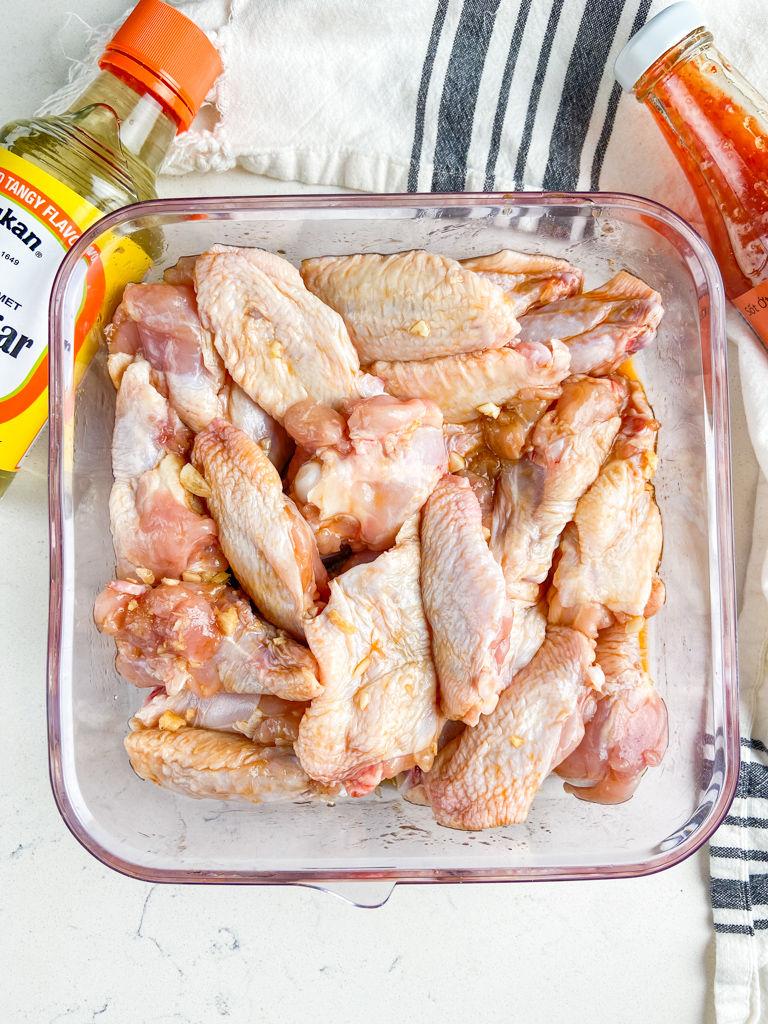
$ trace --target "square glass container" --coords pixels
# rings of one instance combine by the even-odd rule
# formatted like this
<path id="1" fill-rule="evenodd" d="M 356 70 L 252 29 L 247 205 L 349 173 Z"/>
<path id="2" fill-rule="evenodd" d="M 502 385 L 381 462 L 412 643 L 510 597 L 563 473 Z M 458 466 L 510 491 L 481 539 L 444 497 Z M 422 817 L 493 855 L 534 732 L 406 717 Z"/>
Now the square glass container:
<path id="1" fill-rule="evenodd" d="M 710 250 L 686 222 L 656 203 L 622 194 L 527 194 L 512 195 L 318 196 L 152 201 L 105 216 L 78 240 L 61 268 L 51 303 L 51 590 L 48 706 L 51 780 L 59 808 L 70 830 L 96 858 L 127 875 L 156 882 L 298 883 L 327 888 L 367 906 L 382 903 L 396 882 L 549 880 L 638 876 L 671 866 L 695 851 L 716 829 L 732 799 L 738 776 L 737 672 L 724 305 L 722 281 Z M 74 393 L 71 337 L 83 294 L 85 250 L 110 234 L 140 239 L 156 261 L 146 277 L 154 280 L 181 256 L 199 253 L 215 243 L 267 247 L 297 264 L 303 257 L 368 251 L 386 254 L 418 247 L 459 258 L 510 248 L 568 258 L 584 269 L 588 288 L 625 268 L 661 292 L 666 311 L 656 342 L 634 360 L 661 427 L 655 485 L 664 525 L 662 575 L 667 587 L 667 604 L 649 624 L 649 670 L 669 710 L 670 742 L 663 765 L 647 773 L 633 800 L 618 807 L 576 801 L 554 776 L 544 782 L 526 823 L 484 832 L 461 832 L 437 826 L 429 809 L 404 802 L 389 785 L 365 799 L 341 799 L 333 808 L 320 804 L 243 805 L 180 797 L 137 778 L 122 747 L 128 720 L 147 695 L 117 676 L 113 640 L 98 633 L 91 618 L 94 599 L 115 571 L 108 513 L 111 472 L 110 447 L 115 397 L 103 347 Z"/>

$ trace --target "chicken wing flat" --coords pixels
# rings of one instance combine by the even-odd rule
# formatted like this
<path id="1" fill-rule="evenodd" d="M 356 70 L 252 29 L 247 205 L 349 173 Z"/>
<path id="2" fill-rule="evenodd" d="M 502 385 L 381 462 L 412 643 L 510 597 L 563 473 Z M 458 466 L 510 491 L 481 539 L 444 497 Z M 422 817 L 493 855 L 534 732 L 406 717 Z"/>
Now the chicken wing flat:
<path id="1" fill-rule="evenodd" d="M 602 376 L 613 371 L 632 354 L 653 342 L 664 311 L 659 293 L 623 270 L 600 287 L 576 296 L 556 300 L 521 317 L 520 341 L 543 341 L 554 336 L 564 341 L 571 352 L 571 372 Z"/>
<path id="2" fill-rule="evenodd" d="M 124 741 L 132 766 L 140 777 L 179 794 L 200 799 L 245 800 L 256 803 L 334 799 L 334 791 L 308 778 L 295 755 L 286 748 L 258 745 L 245 736 L 199 728 L 182 728 L 175 732 L 149 728 L 131 732 Z"/>
<path id="3" fill-rule="evenodd" d="M 455 260 L 420 250 L 386 256 L 371 254 L 317 258 L 302 261 L 301 274 L 307 288 L 342 316 L 363 366 L 378 360 L 415 360 L 502 347 L 514 341 L 519 329 L 514 313 L 514 304 L 495 283 L 468 270 Z"/>
<path id="4" fill-rule="evenodd" d="M 503 569 L 509 596 L 533 604 L 537 603 L 539 586 L 546 579 L 561 532 L 573 516 L 579 498 L 595 479 L 613 443 L 621 423 L 620 412 L 627 393 L 620 383 L 611 379 L 578 376 L 567 379 L 556 405 L 540 419 L 531 436 L 531 451 L 520 460 L 505 464 L 498 479 L 493 514 L 491 550 Z"/>
<path id="5" fill-rule="evenodd" d="M 421 527 L 422 555 L 421 581 L 425 612 L 432 631 L 432 646 L 439 684 L 441 713 L 447 718 L 477 725 L 480 714 L 489 714 L 496 705 L 502 685 L 501 673 L 511 621 L 506 614 L 507 601 L 503 571 L 491 554 L 484 536 L 480 505 L 467 479 L 447 474 L 440 480 L 424 508 Z"/>
<path id="6" fill-rule="evenodd" d="M 655 443 L 659 425 L 653 416 L 640 384 L 633 381 L 624 381 L 630 396 L 622 415 L 622 425 L 610 455 L 594 482 L 578 501 L 572 522 L 565 528 L 560 547 L 561 554 L 549 594 L 549 622 L 574 626 L 592 637 L 615 622 L 658 611 L 660 582 L 656 575 L 662 547 L 662 523 L 650 480 L 656 468 Z M 655 590 L 653 606 L 649 604 Z"/>
<path id="7" fill-rule="evenodd" d="M 420 554 L 417 516 L 401 529 L 396 546 L 369 563 L 355 566 L 331 582 L 329 603 L 321 614 L 306 626 L 307 639 L 319 665 L 323 693 L 314 700 L 302 719 L 295 748 L 303 767 L 312 778 L 327 784 L 342 782 L 350 796 L 361 796 L 371 791 L 379 782 L 415 765 L 427 768 L 431 765 L 441 724 L 437 709 L 437 683 L 419 582 Z"/>
<path id="8" fill-rule="evenodd" d="M 572 297 L 581 291 L 584 273 L 577 267 L 563 260 L 545 256 L 530 255 L 511 250 L 502 250 L 494 254 L 461 260 L 461 265 L 498 285 L 513 300 L 515 315 L 519 317 L 528 311 L 550 303 L 558 299 Z"/>
<path id="9" fill-rule="evenodd" d="M 621 626 L 613 626 L 600 632 L 597 640 L 596 659 L 605 676 L 604 695 L 598 700 L 595 714 L 586 724 L 584 736 L 577 748 L 556 768 L 557 774 L 575 784 L 566 786 L 567 790 L 580 799 L 601 803 L 622 803 L 633 795 L 645 770 L 660 765 L 667 747 L 668 731 L 666 707 L 643 668 L 637 622 Z"/>
<path id="10" fill-rule="evenodd" d="M 495 412 L 524 389 L 555 388 L 570 372 L 570 356 L 566 347 L 558 340 L 522 344 L 515 347 L 415 361 L 374 362 L 369 370 L 383 380 L 389 392 L 400 398 L 422 398 L 431 400 L 441 409 L 446 422 L 465 423 Z"/>
<path id="11" fill-rule="evenodd" d="M 298 736 L 299 722 L 308 704 L 302 702 L 286 701 L 272 695 L 227 693 L 221 690 L 209 698 L 200 698 L 187 689 L 172 695 L 158 688 L 130 721 L 131 729 L 158 728 L 174 732 L 186 726 L 245 735 L 260 746 L 290 746 Z"/>
<path id="12" fill-rule="evenodd" d="M 314 616 L 318 585 L 324 586 L 326 578 L 311 529 L 282 489 L 282 480 L 262 449 L 242 431 L 222 419 L 216 419 L 196 439 L 193 451 L 193 461 L 210 488 L 208 506 L 218 526 L 221 546 L 238 580 L 262 613 L 270 621 L 303 640 L 305 623 Z"/>
<path id="13" fill-rule="evenodd" d="M 186 424 L 197 433 L 220 413 L 218 394 L 224 382 L 224 367 L 214 347 L 210 333 L 203 328 L 198 314 L 194 289 L 188 285 L 154 284 L 127 284 L 121 302 L 106 333 L 110 352 L 110 373 L 117 388 L 128 360 L 139 353 L 149 362 L 155 372 L 163 376 L 171 405 Z"/>
<path id="14" fill-rule="evenodd" d="M 370 396 L 382 391 L 379 383 L 359 371 L 359 361 L 341 317 L 306 289 L 297 270 L 286 260 L 260 249 L 240 249 L 217 245 L 197 259 L 194 270 L 198 306 L 203 324 L 214 333 L 214 343 L 232 377 L 261 408 L 280 422 L 288 408 L 309 397 L 324 405 L 338 408 L 344 399 Z"/>
<path id="15" fill-rule="evenodd" d="M 436 819 L 441 825 L 466 830 L 491 828 L 525 821 L 539 786 L 567 751 L 583 734 L 582 715 L 586 704 L 592 702 L 594 691 L 602 686 L 602 672 L 594 667 L 594 643 L 578 632 L 562 627 L 549 628 L 546 639 L 532 661 L 516 677 L 500 697 L 496 709 L 443 748 L 422 781 Z"/>
<path id="16" fill-rule="evenodd" d="M 256 616 L 244 596 L 221 583 L 205 584 L 167 580 L 153 588 L 115 580 L 102 591 L 95 604 L 94 617 L 98 628 L 116 639 L 118 647 L 117 670 L 137 686 L 151 687 L 164 686 L 171 697 L 186 689 L 203 700 L 221 690 L 237 694 L 273 694 L 287 700 L 309 700 L 321 691 L 315 660 L 309 651 L 282 631 Z"/>
<path id="17" fill-rule="evenodd" d="M 343 430 L 332 445 L 319 446 L 316 428 L 319 417 L 310 418 L 304 407 L 300 427 L 290 409 L 285 421 L 299 444 L 315 447 L 315 454 L 302 464 L 292 481 L 291 494 L 314 531 L 321 555 L 336 553 L 343 544 L 381 551 L 392 545 L 403 523 L 421 508 L 447 466 L 440 410 L 431 402 L 418 399 L 403 401 L 386 395 L 349 402 L 346 423 L 342 418 Z"/>

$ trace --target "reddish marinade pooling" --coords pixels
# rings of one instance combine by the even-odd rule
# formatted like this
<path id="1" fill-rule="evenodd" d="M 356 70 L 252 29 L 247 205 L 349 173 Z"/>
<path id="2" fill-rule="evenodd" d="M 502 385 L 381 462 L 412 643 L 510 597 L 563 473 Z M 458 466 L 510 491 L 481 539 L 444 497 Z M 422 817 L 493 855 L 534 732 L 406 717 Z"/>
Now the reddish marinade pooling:
<path id="1" fill-rule="evenodd" d="M 768 347 L 768 104 L 711 44 L 712 36 L 700 28 L 654 63 L 637 83 L 633 92 L 648 105 L 697 195 L 728 295 Z"/>

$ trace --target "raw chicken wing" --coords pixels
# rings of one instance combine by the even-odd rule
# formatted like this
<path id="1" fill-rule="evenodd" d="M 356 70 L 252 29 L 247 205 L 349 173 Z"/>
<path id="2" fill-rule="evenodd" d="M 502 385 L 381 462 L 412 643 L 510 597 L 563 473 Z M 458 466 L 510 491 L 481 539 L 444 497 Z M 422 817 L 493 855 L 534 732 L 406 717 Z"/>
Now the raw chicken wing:
<path id="1" fill-rule="evenodd" d="M 110 355 L 110 372 L 117 388 L 128 358 L 140 352 L 157 373 L 163 376 L 170 402 L 183 421 L 195 432 L 202 430 L 220 412 L 218 393 L 224 383 L 224 367 L 214 348 L 210 333 L 203 328 L 198 313 L 194 289 L 188 285 L 155 284 L 128 284 L 107 333 Z"/>
<path id="2" fill-rule="evenodd" d="M 193 727 L 242 734 L 262 746 L 290 746 L 297 739 L 299 723 L 308 704 L 300 702 L 286 701 L 272 695 L 227 693 L 221 690 L 209 698 L 201 698 L 187 689 L 171 696 L 162 688 L 152 693 L 130 723 L 132 729 L 159 728 L 174 732 L 186 725 Z"/>
<path id="3" fill-rule="evenodd" d="M 322 614 L 306 625 L 307 639 L 319 665 L 324 692 L 314 700 L 301 721 L 296 751 L 304 768 L 311 777 L 326 784 L 342 782 L 351 797 L 368 793 L 382 780 L 416 765 L 427 769 L 432 764 L 441 723 L 437 710 L 437 684 L 419 583 L 420 557 L 417 516 L 401 528 L 396 546 L 369 563 L 356 566 L 330 582 L 330 600 Z"/>
<path id="4" fill-rule="evenodd" d="M 180 455 L 191 443 L 191 433 L 152 382 L 154 372 L 143 358 L 137 357 L 125 371 L 117 397 L 112 449 L 113 469 L 115 480 L 110 496 L 110 518 L 119 576 L 151 583 L 164 576 L 178 578 L 186 571 L 216 573 L 227 566 L 218 545 L 216 525 L 204 512 L 199 499 L 185 488 L 182 479 L 186 462 Z"/>
<path id="5" fill-rule="evenodd" d="M 552 410 L 545 414 L 535 427 L 531 439 L 531 451 L 519 461 L 506 463 L 498 479 L 494 506 L 491 549 L 503 568 L 509 597 L 533 603 L 538 600 L 539 585 L 546 579 L 560 534 L 573 515 L 578 499 L 595 479 L 619 429 L 620 413 L 627 391 L 615 380 L 573 376 L 564 383 L 561 396 Z"/>
<path id="6" fill-rule="evenodd" d="M 578 502 L 573 521 L 565 528 L 560 547 L 561 555 L 549 594 L 549 622 L 573 626 L 591 636 L 614 623 L 654 613 L 663 601 L 663 585 L 656 574 L 662 547 L 662 524 L 650 481 L 656 467 L 655 444 L 659 424 L 653 417 L 640 383 L 624 380 L 623 386 L 629 389 L 629 399 L 622 416 L 622 425 L 610 456 L 595 481 Z"/>
<path id="7" fill-rule="evenodd" d="M 286 417 L 286 424 L 299 444 L 317 452 L 303 463 L 293 479 L 291 493 L 305 517 L 313 527 L 322 556 L 337 552 L 343 544 L 379 550 L 389 547 L 405 521 L 420 509 L 447 467 L 441 412 L 432 402 L 417 399 L 402 401 L 386 395 L 349 402 L 346 423 L 338 414 L 328 409 L 334 427 L 344 431 L 327 446 L 320 446 L 319 441 L 332 438 L 335 433 L 328 425 L 325 439 L 318 434 L 319 412 L 313 419 L 304 402 L 300 428 L 291 409 Z"/>
<path id="8" fill-rule="evenodd" d="M 602 686 L 602 672 L 593 666 L 595 644 L 580 633 L 563 627 L 551 628 L 540 650 L 500 696 L 496 709 L 443 748 L 437 756 L 431 771 L 422 780 L 437 821 L 444 826 L 467 830 L 497 827 L 524 821 L 541 783 L 583 734 L 582 716 L 594 710 L 594 691 Z"/>
<path id="9" fill-rule="evenodd" d="M 666 750 L 668 734 L 666 707 L 643 668 L 639 641 L 638 622 L 625 626 L 614 626 L 599 632 L 595 657 L 605 676 L 604 693 L 579 745 L 556 769 L 558 776 L 578 784 L 565 786 L 567 790 L 580 799 L 602 803 L 622 803 L 633 795 L 646 768 L 659 766 Z"/>
<path id="10" fill-rule="evenodd" d="M 359 361 L 341 317 L 306 289 L 297 270 L 289 262 L 261 249 L 239 249 L 217 245 L 197 259 L 194 270 L 201 321 L 214 333 L 215 345 L 232 377 L 261 408 L 281 423 L 287 409 L 308 397 L 336 409 L 347 398 L 368 397 L 381 392 L 381 384 L 359 370 Z"/>
<path id="11" fill-rule="evenodd" d="M 192 460 L 205 478 L 211 492 L 207 502 L 218 527 L 221 546 L 237 578 L 264 616 L 276 625 L 303 640 L 305 623 L 315 615 L 318 585 L 325 586 L 326 577 L 312 532 L 292 501 L 283 494 L 281 478 L 261 448 L 242 431 L 222 419 L 217 419 L 196 438 Z"/>
<path id="12" fill-rule="evenodd" d="M 94 618 L 99 629 L 116 638 L 118 649 L 117 670 L 137 686 L 157 687 L 162 684 L 172 697 L 185 688 L 201 698 L 210 697 L 220 689 L 237 694 L 273 694 L 287 700 L 308 700 L 320 693 L 316 662 L 310 652 L 283 632 L 256 616 L 244 596 L 221 584 L 178 583 L 169 579 L 153 589 L 122 581 L 112 581 L 95 601 Z"/>
<path id="13" fill-rule="evenodd" d="M 502 347 L 513 342 L 519 330 L 514 313 L 515 305 L 495 283 L 468 270 L 455 260 L 420 250 L 391 255 L 361 254 L 350 256 L 331 256 L 304 260 L 300 268 L 306 287 L 342 316 L 363 365 L 379 360 L 415 360 Z"/>
<path id="14" fill-rule="evenodd" d="M 309 779 L 294 754 L 285 748 L 258 745 L 245 736 L 197 728 L 182 728 L 175 732 L 160 729 L 148 728 L 132 732 L 125 738 L 125 745 L 133 768 L 140 777 L 179 794 L 201 799 L 246 800 L 257 804 L 282 800 L 303 801 L 314 799 L 333 800 L 334 791 Z"/>
<path id="15" fill-rule="evenodd" d="M 515 347 L 408 362 L 375 362 L 369 370 L 383 380 L 390 393 L 401 398 L 419 397 L 429 399 L 439 406 L 447 422 L 466 423 L 485 415 L 497 415 L 500 407 L 524 390 L 556 387 L 569 374 L 570 356 L 566 347 L 558 340 L 522 344 Z"/>
<path id="16" fill-rule="evenodd" d="M 581 295 L 556 300 L 521 317 L 520 341 L 542 341 L 554 337 L 562 339 L 571 351 L 571 372 L 602 375 L 612 372 L 634 352 L 641 350 L 653 341 L 664 311 L 659 293 L 624 270 L 603 285 Z"/>
<path id="17" fill-rule="evenodd" d="M 144 358 L 138 358 L 125 370 L 116 401 L 112 446 L 112 466 L 115 480 L 137 481 L 144 472 L 155 468 L 167 453 L 184 454 L 192 444 L 192 434 L 156 387 L 151 366 Z"/>
<path id="18" fill-rule="evenodd" d="M 546 256 L 530 255 L 511 250 L 502 250 L 494 254 L 461 260 L 461 265 L 498 285 L 513 300 L 515 315 L 520 317 L 529 310 L 543 306 L 555 300 L 576 295 L 582 290 L 583 272 L 577 267 L 565 261 Z"/>
<path id="19" fill-rule="evenodd" d="M 200 574 L 199 578 L 213 576 L 225 569 L 227 564 L 218 542 L 216 524 L 202 509 L 198 498 L 185 488 L 182 481 L 186 464 L 180 456 L 168 453 L 157 467 L 142 474 L 138 481 L 116 480 L 110 494 L 110 520 L 117 565 L 117 575 L 121 578 L 138 580 L 150 584 L 164 577 L 178 579 L 188 573 Z"/>
<path id="20" fill-rule="evenodd" d="M 496 705 L 502 686 L 501 669 L 507 649 L 511 617 L 506 615 L 507 602 L 503 572 L 489 550 L 483 532 L 480 505 L 467 479 L 446 474 L 440 481 L 425 505 L 421 526 L 422 556 L 421 578 L 424 608 L 431 630 L 435 665 L 438 675 L 441 713 L 447 718 L 476 725 L 481 714 L 488 714 Z"/>

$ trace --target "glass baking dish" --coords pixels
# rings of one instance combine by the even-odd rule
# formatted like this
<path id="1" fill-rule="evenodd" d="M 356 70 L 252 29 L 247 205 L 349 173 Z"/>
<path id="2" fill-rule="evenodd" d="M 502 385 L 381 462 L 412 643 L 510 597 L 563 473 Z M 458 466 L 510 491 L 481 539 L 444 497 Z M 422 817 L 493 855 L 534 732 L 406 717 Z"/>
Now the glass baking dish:
<path id="1" fill-rule="evenodd" d="M 731 802 L 738 776 L 737 675 L 724 304 L 722 282 L 710 250 L 688 224 L 658 204 L 631 196 L 528 193 L 513 195 L 317 196 L 152 201 L 105 216 L 74 245 L 59 273 L 52 301 L 51 352 L 51 588 L 48 710 L 51 780 L 59 808 L 71 832 L 100 861 L 133 877 L 159 882 L 302 883 L 336 891 L 361 904 L 380 904 L 396 882 L 549 880 L 638 876 L 668 867 L 688 856 L 713 833 Z M 661 292 L 667 309 L 656 343 L 636 356 L 635 364 L 661 426 L 656 491 L 665 529 L 662 574 L 667 586 L 667 604 L 649 625 L 649 669 L 669 709 L 670 745 L 661 769 L 649 771 L 633 800 L 608 808 L 575 800 L 555 776 L 545 781 L 525 824 L 478 833 L 438 827 L 427 808 L 407 804 L 388 786 L 362 800 L 341 799 L 336 805 L 240 805 L 182 798 L 140 780 L 131 770 L 123 745 L 128 719 L 147 696 L 116 675 L 113 640 L 96 632 L 92 617 L 93 600 L 113 574 L 114 562 L 109 526 L 110 448 L 114 400 L 103 346 L 74 395 L 71 344 L 75 315 L 83 296 L 85 250 L 110 235 L 142 239 L 156 257 L 147 279 L 154 279 L 181 256 L 201 252 L 214 243 L 263 246 L 297 262 L 303 257 L 364 251 L 391 252 L 421 247 L 460 258 L 508 247 L 565 257 L 585 268 L 587 288 L 626 268 Z"/>

